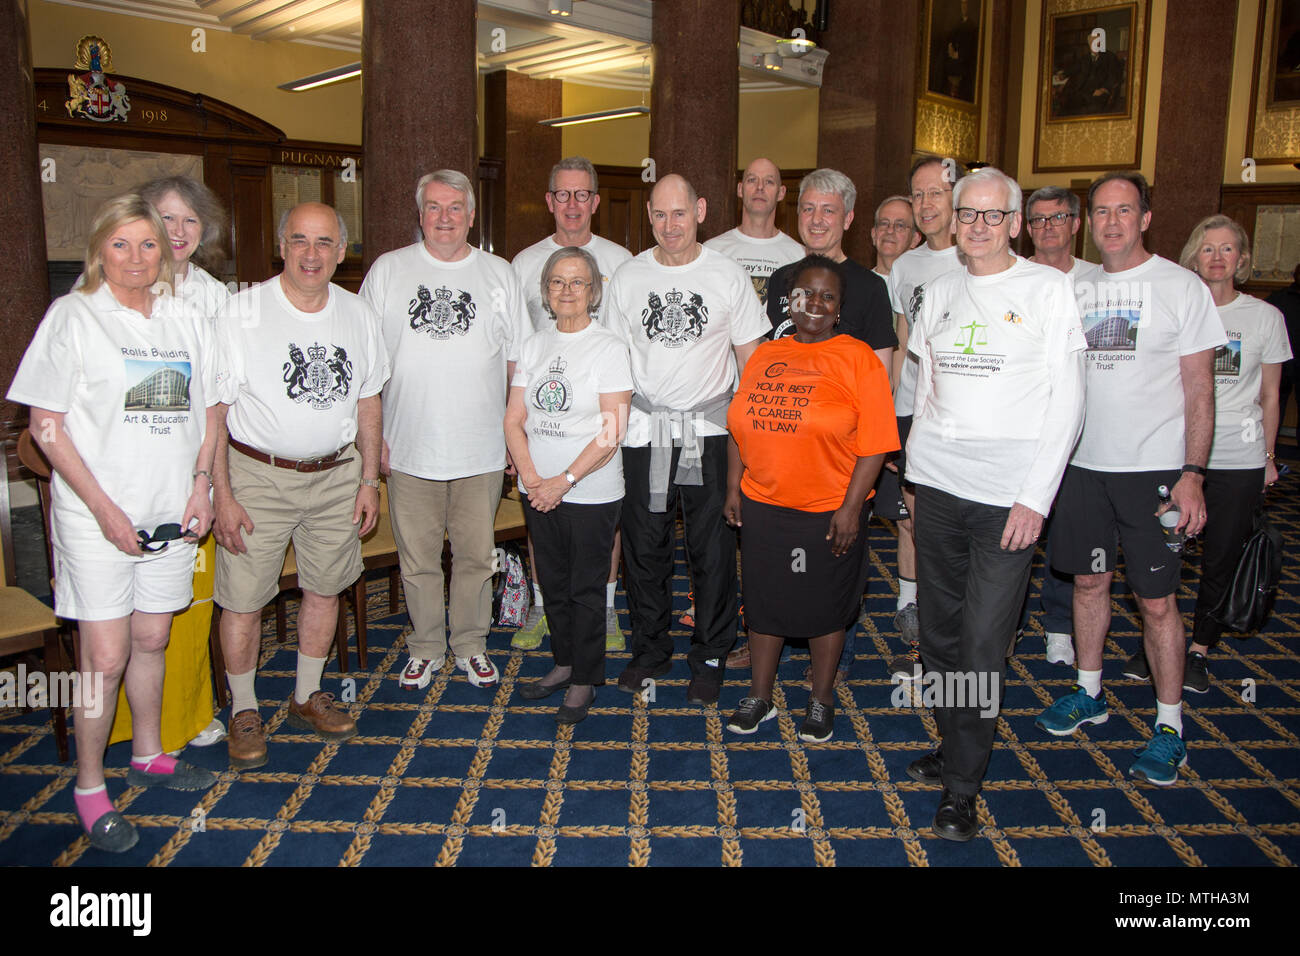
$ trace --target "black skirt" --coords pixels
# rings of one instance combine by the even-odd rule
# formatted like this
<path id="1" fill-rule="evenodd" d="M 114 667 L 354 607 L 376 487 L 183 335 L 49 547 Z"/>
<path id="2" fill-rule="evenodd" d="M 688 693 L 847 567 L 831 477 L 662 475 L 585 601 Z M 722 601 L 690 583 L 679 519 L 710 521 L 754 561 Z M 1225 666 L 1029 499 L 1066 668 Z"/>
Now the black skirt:
<path id="1" fill-rule="evenodd" d="M 742 494 L 741 537 L 742 591 L 746 624 L 752 631 L 789 638 L 810 638 L 848 627 L 858 616 L 869 569 L 867 539 L 870 508 L 863 506 L 857 539 L 847 554 L 834 557 L 827 537 L 833 512 L 806 512 L 756 502 Z"/>

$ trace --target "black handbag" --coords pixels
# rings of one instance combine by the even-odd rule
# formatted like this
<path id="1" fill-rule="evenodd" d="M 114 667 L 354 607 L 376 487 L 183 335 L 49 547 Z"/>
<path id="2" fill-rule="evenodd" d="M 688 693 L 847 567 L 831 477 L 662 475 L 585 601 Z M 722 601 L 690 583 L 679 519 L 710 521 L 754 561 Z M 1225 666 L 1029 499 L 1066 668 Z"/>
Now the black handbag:
<path id="1" fill-rule="evenodd" d="M 1210 616 L 1227 627 L 1240 632 L 1257 631 L 1266 623 L 1271 611 L 1279 582 L 1283 556 L 1281 534 L 1268 519 L 1261 503 L 1256 506 L 1253 532 L 1246 542 L 1228 588 Z"/>

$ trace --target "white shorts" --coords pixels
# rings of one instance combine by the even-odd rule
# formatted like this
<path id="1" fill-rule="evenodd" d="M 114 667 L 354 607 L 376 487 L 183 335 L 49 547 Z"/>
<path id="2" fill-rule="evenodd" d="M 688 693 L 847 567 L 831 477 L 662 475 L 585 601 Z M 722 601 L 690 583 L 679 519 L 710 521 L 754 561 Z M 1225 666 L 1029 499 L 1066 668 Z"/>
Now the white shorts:
<path id="1" fill-rule="evenodd" d="M 128 616 L 134 611 L 153 613 L 177 612 L 188 607 L 192 600 L 197 547 L 194 542 L 170 541 L 166 550 L 146 559 L 134 559 L 122 553 L 119 559 L 82 559 L 58 548 L 54 552 L 54 587 L 55 613 L 60 617 L 83 621 L 113 620 Z"/>

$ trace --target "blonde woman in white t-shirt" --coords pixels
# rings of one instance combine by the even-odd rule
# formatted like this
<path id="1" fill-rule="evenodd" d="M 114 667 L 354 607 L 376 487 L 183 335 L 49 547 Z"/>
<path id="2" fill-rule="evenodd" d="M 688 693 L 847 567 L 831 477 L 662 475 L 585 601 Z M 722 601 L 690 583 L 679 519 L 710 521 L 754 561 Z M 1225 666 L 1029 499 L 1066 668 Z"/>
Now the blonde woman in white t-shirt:
<path id="1" fill-rule="evenodd" d="M 167 232 L 174 273 L 174 293 L 188 316 L 197 321 L 211 323 L 231 292 L 199 264 L 216 269 L 221 259 L 220 241 L 227 224 L 226 212 L 211 189 L 190 177 L 176 176 L 151 181 L 138 189 L 141 196 L 157 210 Z M 224 724 L 216 717 L 205 723 L 201 717 L 211 714 L 210 651 L 206 640 L 197 640 L 192 654 L 176 655 L 170 673 L 163 716 L 164 738 L 178 737 L 194 746 L 211 746 L 226 736 Z M 216 545 L 209 541 L 205 547 L 210 551 Z"/>
<path id="2" fill-rule="evenodd" d="M 173 614 L 191 603 L 195 544 L 211 527 L 210 478 L 216 443 L 215 381 L 206 329 L 186 321 L 170 294 L 172 266 L 165 227 L 152 206 L 135 193 L 106 202 L 93 219 L 82 284 L 50 307 L 17 372 L 7 398 L 30 406 L 31 431 L 54 471 L 52 519 L 55 614 L 80 621 L 80 664 L 84 687 L 93 687 L 73 709 L 77 744 L 76 811 L 93 847 L 123 853 L 138 841 L 134 826 L 117 812 L 105 789 L 103 758 L 115 714 L 119 683 L 124 685 L 133 711 L 132 757 L 126 779 L 129 786 L 195 790 L 211 787 L 216 775 L 162 753 L 161 714 L 166 649 Z"/>
<path id="3" fill-rule="evenodd" d="M 504 423 L 507 445 L 517 470 L 534 557 L 536 575 L 545 596 L 554 667 L 541 679 L 519 685 L 521 697 L 537 701 L 563 689 L 567 693 L 555 716 L 561 724 L 575 724 L 585 719 L 605 672 L 605 587 L 611 549 L 624 495 L 620 442 L 625 432 L 633 386 L 627 347 L 616 335 L 591 319 L 600 306 L 603 282 L 594 257 L 580 247 L 565 247 L 551 254 L 541 273 L 542 298 L 555 324 L 530 337 L 523 345 L 513 379 Z"/>
<path id="4" fill-rule="evenodd" d="M 1227 588 L 1243 546 L 1253 529 L 1253 513 L 1263 489 L 1278 481 L 1274 452 L 1279 422 L 1279 388 L 1283 363 L 1292 357 L 1281 312 L 1266 303 L 1236 290 L 1235 284 L 1250 276 L 1249 240 L 1241 226 L 1227 216 L 1213 215 L 1197 223 L 1181 253 L 1180 265 L 1197 273 L 1208 286 L 1230 341 L 1215 352 L 1215 432 L 1204 487 L 1208 518 L 1203 537 L 1202 575 L 1194 615 L 1193 632 L 1185 666 L 1184 689 L 1205 694 L 1210 686 L 1206 655 L 1221 637 L 1223 626 L 1210 616 Z"/>

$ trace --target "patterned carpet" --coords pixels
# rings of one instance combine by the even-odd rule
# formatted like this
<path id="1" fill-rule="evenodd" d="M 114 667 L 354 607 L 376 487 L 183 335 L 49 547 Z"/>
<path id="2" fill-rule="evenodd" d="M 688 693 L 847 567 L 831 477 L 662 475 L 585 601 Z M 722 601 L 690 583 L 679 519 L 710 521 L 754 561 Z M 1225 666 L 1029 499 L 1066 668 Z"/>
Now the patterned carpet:
<path id="1" fill-rule="evenodd" d="M 772 866 L 1295 866 L 1300 857 L 1300 575 L 1289 561 L 1274 615 L 1264 633 L 1242 641 L 1228 638 L 1211 656 L 1212 691 L 1186 697 L 1184 721 L 1190 759 L 1176 786 L 1162 789 L 1128 781 L 1125 771 L 1150 732 L 1155 707 L 1151 686 L 1119 677 L 1119 665 L 1137 648 L 1137 609 L 1117 586 L 1105 670 L 1110 723 L 1062 741 L 1035 729 L 1033 717 L 1072 682 L 1073 670 L 1046 664 L 1037 614 L 1013 659 L 996 744 L 980 804 L 981 833 L 969 845 L 948 844 L 930 832 L 938 789 L 909 780 L 904 766 L 931 747 L 936 725 L 926 709 L 893 706 L 884 660 L 899 645 L 893 633 L 895 536 L 891 526 L 872 519 L 873 575 L 851 679 L 838 687 L 835 737 L 825 744 L 802 744 L 796 732 L 809 693 L 800 682 L 808 654 L 798 648 L 781 664 L 776 699 L 782 715 L 745 739 L 724 730 L 725 719 L 746 690 L 747 672 L 732 672 L 716 709 L 686 703 L 687 667 L 680 657 L 650 702 L 618 692 L 612 683 L 629 655 L 611 654 L 608 679 L 587 722 L 559 729 L 551 716 L 559 698 L 533 706 L 514 693 L 515 684 L 548 671 L 548 645 L 528 654 L 509 649 L 510 631 L 493 630 L 488 647 L 504 678 L 495 691 L 476 689 L 448 665 L 424 693 L 399 690 L 405 615 L 388 616 L 386 583 L 370 582 L 370 671 L 349 673 L 361 735 L 339 746 L 291 731 L 285 720 L 295 657 L 267 628 L 258 680 L 263 719 L 269 722 L 271 760 L 265 768 L 240 774 L 225 771 L 210 792 L 187 794 L 124 787 L 129 744 L 108 751 L 109 793 L 141 832 L 138 846 L 120 857 L 99 853 L 80 836 L 72 805 L 73 764 L 59 764 L 45 712 L 0 711 L 0 864 L 75 866 Z M 1300 480 L 1285 477 L 1271 505 L 1291 555 L 1300 554 Z M 225 746 L 187 751 L 193 763 L 224 771 Z M 1189 620 L 1196 587 L 1195 560 L 1185 567 L 1179 604 Z M 346 687 L 332 662 L 324 686 L 342 697 Z M 680 573 L 675 584 L 679 609 L 687 606 L 687 579 Z M 688 647 L 688 633 L 676 629 L 679 652 Z M 622 590 L 617 605 L 628 626 Z"/>

